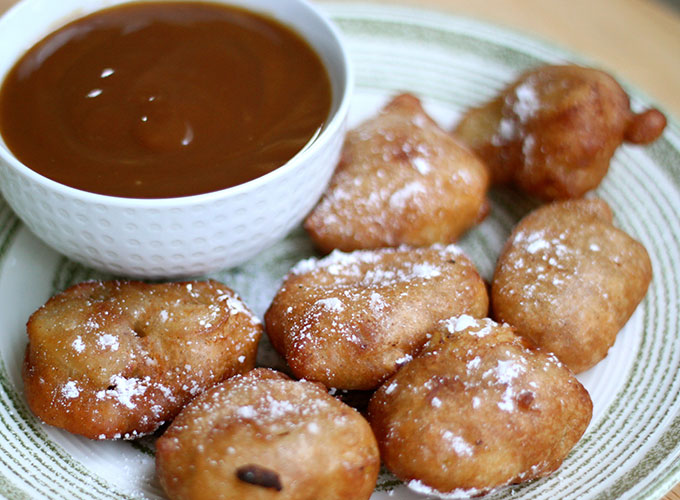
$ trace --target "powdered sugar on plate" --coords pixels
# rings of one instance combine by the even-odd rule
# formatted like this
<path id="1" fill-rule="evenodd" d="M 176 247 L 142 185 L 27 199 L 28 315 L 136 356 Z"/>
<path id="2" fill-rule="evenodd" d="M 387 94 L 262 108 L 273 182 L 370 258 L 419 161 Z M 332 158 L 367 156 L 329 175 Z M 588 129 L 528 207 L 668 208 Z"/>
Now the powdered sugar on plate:
<path id="1" fill-rule="evenodd" d="M 418 480 L 411 480 L 406 484 L 409 489 L 417 493 L 425 495 L 433 496 L 437 498 L 448 500 L 459 499 L 466 499 L 481 495 L 483 491 L 475 488 L 467 489 L 458 489 L 448 492 L 440 492 L 430 487 Z"/>

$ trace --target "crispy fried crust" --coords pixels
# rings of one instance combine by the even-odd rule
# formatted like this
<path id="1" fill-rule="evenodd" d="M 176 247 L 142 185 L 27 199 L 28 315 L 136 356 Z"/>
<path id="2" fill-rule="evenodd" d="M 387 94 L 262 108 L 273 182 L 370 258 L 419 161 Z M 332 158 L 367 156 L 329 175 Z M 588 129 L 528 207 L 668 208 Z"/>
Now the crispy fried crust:
<path id="1" fill-rule="evenodd" d="M 603 200 L 589 199 L 553 203 L 536 210 L 524 218 L 513 231 L 500 256 L 494 275 L 491 292 L 493 315 L 499 321 L 508 322 L 517 328 L 518 332 L 556 355 L 575 372 L 586 370 L 604 358 L 620 331 L 645 295 L 652 277 L 651 263 L 644 246 L 613 225 L 611 209 Z"/>
<path id="2" fill-rule="evenodd" d="M 161 484 L 171 499 L 258 500 L 364 500 L 370 497 L 374 489 L 380 464 L 377 445 L 369 425 L 359 413 L 331 396 L 318 384 L 305 381 L 294 381 L 279 373 L 266 369 L 257 369 L 245 375 L 238 375 L 211 389 L 190 403 L 157 442 L 156 465 Z"/>
<path id="3" fill-rule="evenodd" d="M 535 348 L 530 342 L 514 334 L 510 326 L 497 324 L 489 319 L 477 320 L 466 315 L 444 321 L 424 351 L 378 389 L 369 404 L 369 420 L 378 440 L 382 458 L 386 466 L 400 478 L 419 491 L 435 490 L 446 493 L 454 492 L 474 496 L 500 486 L 545 476 L 556 470 L 584 433 L 592 414 L 592 403 L 587 392 L 574 376 L 555 357 Z"/>
<path id="4" fill-rule="evenodd" d="M 489 166 L 493 183 L 512 183 L 524 190 L 546 200 L 576 198 L 597 187 L 607 172 L 610 160 L 618 146 L 624 141 L 645 144 L 653 141 L 661 134 L 666 124 L 666 119 L 660 111 L 653 109 L 635 115 L 630 109 L 628 95 L 610 75 L 599 70 L 572 65 L 558 66 L 545 65 L 526 72 L 491 101 L 466 113 L 454 129 L 454 135 L 470 146 Z"/>
<path id="5" fill-rule="evenodd" d="M 305 221 L 305 228 L 318 247 L 326 252 L 336 249 L 347 251 L 405 244 L 417 246 L 453 242 L 466 230 L 483 219 L 488 211 L 486 196 L 488 177 L 485 167 L 472 152 L 445 132 L 427 115 L 416 97 L 405 94 L 396 97 L 376 116 L 348 133 L 340 162 L 328 189 L 317 206 Z"/>
<path id="6" fill-rule="evenodd" d="M 116 281 L 92 282 L 76 285 L 53 297 L 30 317 L 27 326 L 29 341 L 26 352 L 23 374 L 26 395 L 30 408 L 44 422 L 93 439 L 132 438 L 151 432 L 176 415 L 184 404 L 201 391 L 231 375 L 253 368 L 262 325 L 228 287 L 214 281 L 156 284 Z"/>
<path id="7" fill-rule="evenodd" d="M 454 314 L 469 314 L 482 317 L 488 313 L 488 298 L 485 285 L 471 262 L 457 247 L 436 245 L 428 248 L 407 248 L 358 251 L 350 253 L 335 252 L 321 260 L 311 259 L 300 263 L 289 274 L 265 315 L 266 331 L 274 347 L 286 359 L 295 376 L 321 382 L 330 387 L 345 389 L 373 389 L 411 358 L 425 342 L 427 332 L 440 320 Z"/>

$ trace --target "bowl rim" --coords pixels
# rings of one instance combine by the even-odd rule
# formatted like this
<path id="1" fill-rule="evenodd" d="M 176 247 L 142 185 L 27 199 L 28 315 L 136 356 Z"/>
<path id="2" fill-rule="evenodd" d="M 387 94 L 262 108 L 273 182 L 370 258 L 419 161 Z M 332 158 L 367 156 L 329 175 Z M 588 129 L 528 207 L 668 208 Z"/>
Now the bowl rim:
<path id="1" fill-rule="evenodd" d="M 328 40 L 339 53 L 339 72 L 341 85 L 335 88 L 331 73 L 318 47 L 297 29 L 292 28 L 304 38 L 319 55 L 328 73 L 333 95 L 338 91 L 337 105 L 332 102 L 329 116 L 319 132 L 299 151 L 284 164 L 265 174 L 241 184 L 214 191 L 186 196 L 155 198 L 124 197 L 100 194 L 72 187 L 58 182 L 38 173 L 17 159 L 0 136 L 0 161 L 5 163 L 18 174 L 29 179 L 49 191 L 67 198 L 91 204 L 102 204 L 110 207 L 158 209 L 180 208 L 216 202 L 243 195 L 279 178 L 287 175 L 344 130 L 354 86 L 354 73 L 349 57 L 349 53 L 339 30 L 326 14 L 308 0 L 292 0 L 300 5 L 313 15 L 327 34 Z M 32 0 L 20 0 L 0 17 L 0 27 L 5 23 L 10 22 L 23 5 Z M 50 27 L 44 37 L 59 29 L 64 25 L 87 14 L 76 13 L 73 17 Z M 186 0 L 214 3 L 231 3 L 231 0 Z M 130 0 L 116 0 L 116 5 L 130 2 Z M 0 75 L 0 89 L 7 74 Z M 92 10 L 95 12 L 112 6 L 112 4 Z M 131 0 L 136 3 L 155 0 Z M 14 66 L 16 60 L 10 64 L 8 71 Z"/>

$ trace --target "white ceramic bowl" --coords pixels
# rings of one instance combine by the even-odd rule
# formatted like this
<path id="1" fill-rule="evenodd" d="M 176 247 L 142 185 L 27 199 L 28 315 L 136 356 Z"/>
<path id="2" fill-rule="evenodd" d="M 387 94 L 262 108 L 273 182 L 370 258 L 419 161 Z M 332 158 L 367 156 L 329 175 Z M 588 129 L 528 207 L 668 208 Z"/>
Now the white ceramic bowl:
<path id="1" fill-rule="evenodd" d="M 345 131 L 352 81 L 348 57 L 336 29 L 312 6 L 304 0 L 212 0 L 213 2 L 237 5 L 272 16 L 300 33 L 319 54 L 328 71 L 332 86 L 332 103 L 331 116 L 321 134 L 286 164 L 270 173 L 242 185 L 201 195 L 162 199 L 138 199 L 111 197 L 78 190 L 58 183 L 38 174 L 18 161 L 0 139 L 0 188 L 6 200 L 31 231 L 49 245 L 69 258 L 95 268 L 120 275 L 151 278 L 164 278 L 196 275 L 240 264 L 283 237 L 310 211 L 326 187 L 339 156 Z M 22 0 L 0 19 L 0 82 L 22 55 L 43 37 L 70 21 L 100 9 L 130 0 Z"/>

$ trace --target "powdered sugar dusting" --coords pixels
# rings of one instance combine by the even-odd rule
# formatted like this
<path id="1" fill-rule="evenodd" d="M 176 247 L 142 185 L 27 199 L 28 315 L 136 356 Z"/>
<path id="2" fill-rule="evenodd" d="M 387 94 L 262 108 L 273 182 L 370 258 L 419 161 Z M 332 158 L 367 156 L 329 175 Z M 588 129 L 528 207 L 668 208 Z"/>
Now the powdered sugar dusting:
<path id="1" fill-rule="evenodd" d="M 72 345 L 73 349 L 78 353 L 82 353 L 85 349 L 86 346 L 81 336 L 77 336 L 73 341 L 71 345 Z"/>
<path id="2" fill-rule="evenodd" d="M 483 491 L 475 488 L 467 489 L 458 489 L 447 492 L 440 492 L 430 487 L 418 480 L 412 480 L 407 483 L 408 488 L 417 493 L 425 495 L 434 496 L 443 499 L 465 499 L 474 497 L 480 495 Z"/>
<path id="3" fill-rule="evenodd" d="M 62 397 L 68 399 L 72 399 L 77 398 L 80 394 L 80 390 L 76 381 L 69 381 L 62 386 L 61 393 Z"/>
<path id="4" fill-rule="evenodd" d="M 359 264 L 374 263 L 378 261 L 380 257 L 378 252 L 361 250 L 353 252 L 344 252 L 336 249 L 324 258 L 319 259 L 313 257 L 299 261 L 291 270 L 291 274 L 304 274 L 322 269 L 333 275 L 338 274 L 346 269 Z"/>
<path id="5" fill-rule="evenodd" d="M 468 373 L 472 371 L 478 369 L 481 364 L 481 359 L 478 355 L 476 357 L 466 363 L 466 368 L 468 372 Z"/>
<path id="6" fill-rule="evenodd" d="M 255 316 L 246 306 L 244 303 L 238 296 L 223 295 L 219 298 L 223 300 L 222 297 L 226 297 L 226 301 L 227 306 L 232 314 L 242 314 L 246 316 L 250 321 L 252 325 L 257 325 L 261 324 L 260 319 Z"/>
<path id="7" fill-rule="evenodd" d="M 412 181 L 395 191 L 389 198 L 389 206 L 396 209 L 403 209 L 408 203 L 408 202 L 423 194 L 427 193 L 427 190 L 421 182 L 417 181 Z"/>
<path id="8" fill-rule="evenodd" d="M 120 345 L 119 340 L 116 336 L 109 334 L 103 334 L 98 337 L 97 342 L 101 349 L 109 349 L 112 351 L 117 351 Z"/>
<path id="9" fill-rule="evenodd" d="M 492 145 L 499 147 L 522 138 L 522 153 L 527 164 L 531 164 L 533 160 L 532 154 L 536 146 L 536 141 L 535 137 L 525 132 L 526 124 L 530 122 L 541 108 L 541 102 L 532 79 L 530 78 L 515 88 L 513 93 L 506 96 L 503 116 L 500 120 L 496 132 L 491 139 Z"/>
<path id="10" fill-rule="evenodd" d="M 338 313 L 344 311 L 345 307 L 343 303 L 339 298 L 335 297 L 320 299 L 316 301 L 316 305 L 318 305 L 329 311 Z"/>
<path id="11" fill-rule="evenodd" d="M 511 412 L 515 410 L 515 390 L 513 386 L 513 381 L 526 371 L 526 360 L 523 358 L 516 359 L 498 360 L 497 364 L 494 368 L 487 371 L 482 375 L 483 379 L 491 377 L 495 384 L 506 386 L 498 406 L 502 411 Z"/>
<path id="12" fill-rule="evenodd" d="M 419 156 L 412 159 L 412 165 L 417 169 L 419 173 L 423 175 L 427 175 L 432 169 L 431 165 L 427 159 L 421 156 Z"/>
<path id="13" fill-rule="evenodd" d="M 405 364 L 409 362 L 413 359 L 412 355 L 407 353 L 402 356 L 395 361 L 396 364 L 400 366 Z"/>
<path id="14" fill-rule="evenodd" d="M 504 118 L 500 120 L 498 128 L 498 132 L 492 137 L 491 141 L 494 146 L 499 146 L 505 143 L 516 139 L 519 134 L 514 121 L 508 118 Z"/>
<path id="15" fill-rule="evenodd" d="M 524 161 L 527 165 L 531 165 L 533 162 L 533 155 L 536 144 L 536 138 L 531 134 L 526 134 L 523 141 L 522 146 L 522 154 L 524 157 Z"/>
<path id="16" fill-rule="evenodd" d="M 493 321 L 487 318 L 475 318 L 468 315 L 464 314 L 459 316 L 450 318 L 442 321 L 443 326 L 450 333 L 457 333 L 465 331 L 470 335 L 478 337 L 484 337 L 493 331 L 495 324 Z"/>
<path id="17" fill-rule="evenodd" d="M 541 239 L 537 239 L 529 244 L 527 247 L 527 251 L 531 254 L 533 254 L 539 251 L 539 250 L 543 250 L 548 248 L 550 247 L 550 243 L 546 241 Z"/>
<path id="18" fill-rule="evenodd" d="M 442 276 L 442 263 L 463 253 L 456 245 L 434 245 L 428 248 L 417 248 L 413 249 L 405 247 L 391 248 L 386 248 L 375 250 L 360 250 L 352 252 L 344 252 L 336 250 L 321 259 L 311 258 L 300 261 L 289 271 L 294 275 L 299 275 L 315 272 L 325 272 L 335 277 L 335 282 L 339 287 L 351 283 L 358 287 L 387 286 L 399 283 L 412 282 L 419 280 L 428 280 Z M 386 261 L 390 254 L 412 252 L 414 258 L 397 261 Z M 431 260 L 426 257 L 433 251 L 438 254 L 435 259 Z"/>
<path id="19" fill-rule="evenodd" d="M 449 332 L 452 333 L 463 331 L 463 330 L 477 326 L 478 322 L 476 318 L 465 314 L 463 315 L 445 320 L 444 323 Z"/>
<path id="20" fill-rule="evenodd" d="M 427 263 L 415 264 L 413 267 L 413 272 L 414 276 L 418 278 L 429 279 L 440 276 L 442 274 L 441 269 L 437 266 L 433 264 L 425 262 Z"/>
<path id="21" fill-rule="evenodd" d="M 257 416 L 257 412 L 255 410 L 253 406 L 247 405 L 246 406 L 242 406 L 236 409 L 236 415 L 241 418 L 252 419 L 253 419 Z"/>
<path id="22" fill-rule="evenodd" d="M 144 395 L 150 382 L 150 376 L 143 379 L 133 378 L 126 378 L 120 375 L 113 375 L 110 380 L 111 388 L 99 391 L 96 394 L 97 399 L 103 400 L 108 399 L 113 399 L 130 409 L 134 409 L 136 405 L 132 398 Z"/>
<path id="23" fill-rule="evenodd" d="M 295 430 L 316 434 L 321 430 L 316 418 L 321 415 L 326 415 L 333 410 L 334 399 L 325 397 L 325 392 L 319 391 L 318 387 L 303 381 L 296 382 L 282 379 L 261 379 L 247 375 L 238 375 L 226 384 L 217 387 L 196 403 L 192 411 L 197 411 L 198 418 L 205 419 L 220 418 L 220 425 L 225 425 L 232 419 L 236 419 L 242 424 L 255 425 L 258 433 L 267 439 Z M 348 423 L 346 419 L 338 417 L 335 421 L 336 425 L 342 426 Z"/>
<path id="24" fill-rule="evenodd" d="M 530 120 L 541 107 L 541 103 L 531 78 L 517 86 L 514 93 L 516 97 L 516 101 L 513 105 L 513 111 L 519 119 L 521 123 L 525 123 Z"/>
<path id="25" fill-rule="evenodd" d="M 397 388 L 398 384 L 394 381 L 393 380 L 390 384 L 385 387 L 385 394 L 390 394 Z"/>
<path id="26" fill-rule="evenodd" d="M 387 306 L 383 296 L 379 293 L 375 291 L 371 293 L 370 298 L 369 306 L 371 310 L 374 314 L 378 315 L 382 314 Z"/>
<path id="27" fill-rule="evenodd" d="M 462 457 L 468 457 L 474 455 L 474 449 L 472 445 L 471 445 L 461 437 L 456 435 L 452 432 L 448 430 L 443 432 L 442 437 L 446 442 L 450 444 L 456 454 Z"/>
<path id="28" fill-rule="evenodd" d="M 590 229 L 581 226 L 578 221 L 557 224 L 555 217 L 545 214 L 532 222 L 523 224 L 513 237 L 508 251 L 499 263 L 498 294 L 504 297 L 514 297 L 519 306 L 540 309 L 542 304 L 559 307 L 559 302 L 567 299 L 564 294 L 570 294 L 579 289 L 588 290 L 590 294 L 599 292 L 603 303 L 608 300 L 608 293 L 604 286 L 595 280 L 584 281 L 598 261 L 605 260 L 598 253 L 602 253 L 600 235 L 590 233 Z M 522 279 L 513 279 L 519 275 Z"/>

